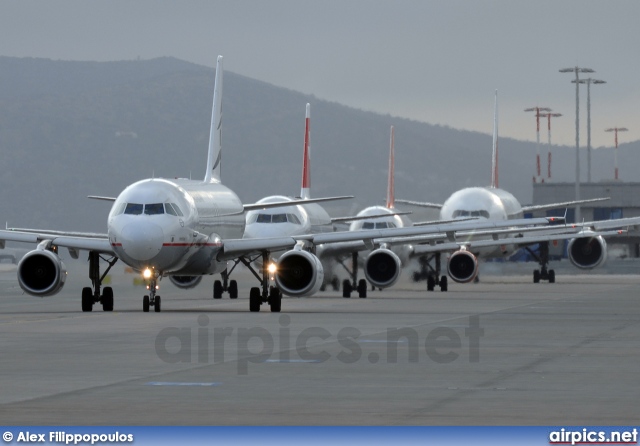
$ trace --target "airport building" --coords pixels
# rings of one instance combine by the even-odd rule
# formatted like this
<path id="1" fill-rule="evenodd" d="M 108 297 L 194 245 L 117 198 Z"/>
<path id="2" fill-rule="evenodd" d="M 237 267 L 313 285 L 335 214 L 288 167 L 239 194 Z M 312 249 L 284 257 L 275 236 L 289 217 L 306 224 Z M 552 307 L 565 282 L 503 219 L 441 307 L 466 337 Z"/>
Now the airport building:
<path id="1" fill-rule="evenodd" d="M 615 181 L 606 181 L 594 183 L 580 183 L 580 199 L 587 199 L 609 197 L 610 200 L 581 206 L 581 219 L 585 221 L 596 221 L 640 216 L 640 183 Z M 575 201 L 575 183 L 562 183 L 548 182 L 548 183 L 533 183 L 533 205 L 540 205 L 559 202 Z M 627 234 L 608 239 L 609 254 L 613 257 L 640 257 L 640 228 L 633 226 Z M 535 217 L 556 215 L 561 216 L 565 214 L 564 208 L 551 211 L 536 213 L 530 215 Z M 575 222 L 575 209 L 567 209 L 567 222 Z"/>

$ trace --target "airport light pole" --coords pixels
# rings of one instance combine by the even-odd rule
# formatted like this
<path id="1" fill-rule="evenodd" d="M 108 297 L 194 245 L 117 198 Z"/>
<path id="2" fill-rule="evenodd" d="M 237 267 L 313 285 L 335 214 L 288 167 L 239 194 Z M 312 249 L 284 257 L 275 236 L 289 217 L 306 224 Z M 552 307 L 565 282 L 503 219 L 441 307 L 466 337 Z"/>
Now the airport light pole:
<path id="1" fill-rule="evenodd" d="M 535 111 L 536 123 L 536 139 L 537 143 L 536 150 L 536 175 L 534 178 L 534 183 L 538 181 L 543 181 L 541 174 L 540 149 L 540 112 L 543 111 L 549 112 L 552 110 L 549 108 L 535 106 L 537 107 L 528 108 L 523 111 L 528 112 Z"/>
<path id="2" fill-rule="evenodd" d="M 576 86 L 576 159 L 576 169 L 575 192 L 575 200 L 580 200 L 580 171 L 579 148 L 579 77 L 579 73 L 594 73 L 595 71 L 589 68 L 582 68 L 575 66 L 577 67 L 560 69 L 559 72 L 564 73 L 570 72 L 575 74 Z M 578 204 L 575 209 L 575 218 L 576 222 L 580 222 L 580 207 Z"/>
<path id="3" fill-rule="evenodd" d="M 551 163 L 552 159 L 551 148 L 551 117 L 559 117 L 563 115 L 559 113 L 541 113 L 540 116 L 543 117 L 547 117 L 548 123 L 548 154 L 547 161 L 548 159 L 547 179 L 551 179 Z"/>
<path id="4" fill-rule="evenodd" d="M 587 84 L 587 183 L 591 183 L 591 154 L 592 150 L 591 145 L 591 130 L 590 97 L 590 88 L 591 84 L 602 84 L 606 83 L 605 81 L 588 78 L 577 81 L 582 84 Z M 574 79 L 572 82 L 573 83 L 577 82 Z"/>
<path id="5" fill-rule="evenodd" d="M 628 129 L 623 127 L 619 128 L 617 127 L 613 127 L 615 128 L 611 128 L 604 130 L 607 132 L 615 132 L 615 140 L 614 159 L 614 163 L 615 173 L 614 177 L 616 181 L 619 179 L 618 174 L 618 159 L 617 155 L 618 151 L 618 132 L 621 132 L 628 131 Z"/>

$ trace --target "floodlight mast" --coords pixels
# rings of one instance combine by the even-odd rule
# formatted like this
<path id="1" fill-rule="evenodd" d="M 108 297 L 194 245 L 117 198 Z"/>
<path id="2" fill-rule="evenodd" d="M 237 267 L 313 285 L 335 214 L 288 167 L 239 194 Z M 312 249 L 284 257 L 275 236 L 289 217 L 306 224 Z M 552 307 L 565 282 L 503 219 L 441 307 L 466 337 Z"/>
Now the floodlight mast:
<path id="1" fill-rule="evenodd" d="M 591 115 L 590 111 L 591 107 L 590 96 L 590 88 L 591 84 L 602 84 L 606 83 L 605 81 L 588 78 L 579 80 L 579 83 L 583 84 L 587 84 L 587 182 L 590 183 L 591 181 L 591 154 L 592 150 L 591 143 Z M 572 84 L 576 82 L 575 80 L 572 80 Z"/>
<path id="2" fill-rule="evenodd" d="M 551 146 L 551 117 L 559 117 L 563 115 L 559 113 L 541 113 L 540 116 L 543 117 L 547 117 L 548 121 L 548 155 L 547 159 L 548 163 L 547 175 L 547 179 L 551 180 L 551 163 L 552 159 Z"/>
<path id="3" fill-rule="evenodd" d="M 558 71 L 564 73 L 570 72 L 575 73 L 576 87 L 576 171 L 575 194 L 575 200 L 580 200 L 580 173 L 579 150 L 579 77 L 579 73 L 591 73 L 596 72 L 589 68 L 581 68 L 577 66 L 572 68 L 565 68 Z M 578 204 L 575 209 L 575 221 L 581 221 L 581 210 Z"/>
<path id="4" fill-rule="evenodd" d="M 535 111 L 536 123 L 537 127 L 536 134 L 536 140 L 537 144 L 536 149 L 536 175 L 534 178 L 534 183 L 538 181 L 545 182 L 541 174 L 540 149 L 540 121 L 541 111 L 551 111 L 551 109 L 546 107 L 537 107 L 528 108 L 524 110 L 526 112 Z"/>
<path id="5" fill-rule="evenodd" d="M 619 179 L 618 172 L 618 132 L 621 132 L 628 131 L 628 129 L 623 127 L 619 128 L 617 127 L 613 127 L 615 128 L 610 128 L 605 130 L 605 132 L 615 132 L 615 138 L 614 161 L 614 168 L 615 170 L 614 177 L 616 181 Z"/>

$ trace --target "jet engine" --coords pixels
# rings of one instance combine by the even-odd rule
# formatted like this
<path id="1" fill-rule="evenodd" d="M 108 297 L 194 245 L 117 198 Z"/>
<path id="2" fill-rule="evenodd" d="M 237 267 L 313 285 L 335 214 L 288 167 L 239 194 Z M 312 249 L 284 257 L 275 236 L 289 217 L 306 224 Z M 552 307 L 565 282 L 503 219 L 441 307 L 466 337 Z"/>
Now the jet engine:
<path id="1" fill-rule="evenodd" d="M 283 294 L 296 297 L 310 296 L 319 291 L 324 279 L 324 270 L 320 261 L 315 255 L 307 251 L 294 249 L 287 252 L 280 256 L 277 262 L 275 277 L 276 284 Z"/>
<path id="2" fill-rule="evenodd" d="M 17 272 L 19 284 L 23 291 L 33 296 L 44 297 L 53 295 L 59 292 L 63 287 L 67 277 L 67 272 L 66 267 L 57 254 L 51 251 L 43 249 L 36 249 L 26 254 L 19 263 Z"/>
<path id="3" fill-rule="evenodd" d="M 401 261 L 397 255 L 389 249 L 384 248 L 380 248 L 371 252 L 366 259 L 364 265 L 365 276 L 368 282 L 377 287 L 384 288 L 391 286 L 398 280 L 401 270 Z"/>
<path id="4" fill-rule="evenodd" d="M 202 281 L 202 276 L 169 276 L 170 282 L 177 287 L 183 289 L 190 289 L 195 287 Z"/>
<path id="5" fill-rule="evenodd" d="M 607 249 L 605 240 L 600 236 L 589 236 L 572 239 L 568 245 L 568 256 L 571 263 L 577 267 L 583 269 L 589 269 L 594 268 L 602 264 L 606 260 L 607 254 Z"/>
<path id="6" fill-rule="evenodd" d="M 451 255 L 448 261 L 448 274 L 453 280 L 459 283 L 468 283 L 475 279 L 478 273 L 478 264 L 476 256 L 470 252 L 465 250 L 458 250 Z"/>

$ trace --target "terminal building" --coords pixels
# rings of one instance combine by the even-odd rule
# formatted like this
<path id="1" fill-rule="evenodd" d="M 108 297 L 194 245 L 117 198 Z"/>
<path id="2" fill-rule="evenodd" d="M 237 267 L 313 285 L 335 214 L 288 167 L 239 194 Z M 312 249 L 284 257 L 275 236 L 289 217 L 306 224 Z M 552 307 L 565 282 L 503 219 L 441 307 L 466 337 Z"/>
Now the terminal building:
<path id="1" fill-rule="evenodd" d="M 640 183 L 613 181 L 606 181 L 594 183 L 580 183 L 580 199 L 604 198 L 608 196 L 609 200 L 580 206 L 581 221 L 594 221 L 634 217 L 640 216 Z M 575 183 L 562 183 L 546 182 L 546 183 L 533 183 L 533 205 L 539 205 L 576 200 Z M 627 234 L 608 239 L 607 243 L 610 256 L 619 258 L 640 257 L 640 228 L 632 226 Z M 575 209 L 569 208 L 530 214 L 531 217 L 551 216 L 560 216 L 567 215 L 567 222 L 575 223 Z"/>

